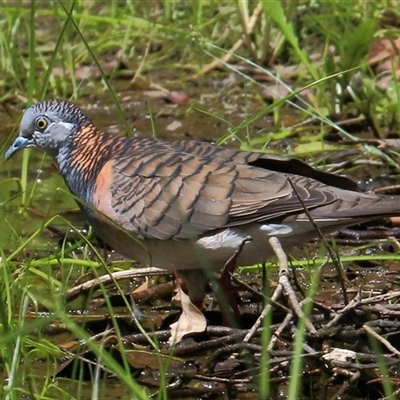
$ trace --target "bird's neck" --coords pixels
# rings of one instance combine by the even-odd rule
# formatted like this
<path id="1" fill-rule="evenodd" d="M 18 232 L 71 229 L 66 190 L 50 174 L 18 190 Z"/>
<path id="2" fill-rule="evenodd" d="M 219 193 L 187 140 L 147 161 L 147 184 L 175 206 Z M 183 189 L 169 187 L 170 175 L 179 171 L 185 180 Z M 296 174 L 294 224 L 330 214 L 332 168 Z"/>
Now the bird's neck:
<path id="1" fill-rule="evenodd" d="M 98 129 L 93 125 L 88 125 L 81 128 L 74 136 L 71 142 L 59 150 L 56 159 L 60 172 L 72 193 L 88 204 L 93 204 L 93 199 L 94 187 L 97 176 L 105 164 L 111 157 L 118 156 L 113 149 L 115 150 L 114 143 L 118 138 L 103 131 Z"/>

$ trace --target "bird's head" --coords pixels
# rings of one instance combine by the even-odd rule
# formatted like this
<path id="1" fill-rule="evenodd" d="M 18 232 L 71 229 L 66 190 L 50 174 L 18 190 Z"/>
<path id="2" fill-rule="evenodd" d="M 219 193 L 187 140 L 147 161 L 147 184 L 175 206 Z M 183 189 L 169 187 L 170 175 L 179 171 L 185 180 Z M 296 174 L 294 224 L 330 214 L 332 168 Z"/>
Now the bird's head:
<path id="1" fill-rule="evenodd" d="M 53 156 L 57 155 L 59 150 L 71 140 L 75 132 L 81 127 L 90 123 L 90 121 L 83 111 L 75 105 L 65 100 L 45 100 L 37 103 L 25 110 L 21 122 L 19 135 L 11 146 L 7 151 L 5 155 L 6 160 L 10 159 L 13 155 L 23 148 L 34 147 L 40 148 Z"/>

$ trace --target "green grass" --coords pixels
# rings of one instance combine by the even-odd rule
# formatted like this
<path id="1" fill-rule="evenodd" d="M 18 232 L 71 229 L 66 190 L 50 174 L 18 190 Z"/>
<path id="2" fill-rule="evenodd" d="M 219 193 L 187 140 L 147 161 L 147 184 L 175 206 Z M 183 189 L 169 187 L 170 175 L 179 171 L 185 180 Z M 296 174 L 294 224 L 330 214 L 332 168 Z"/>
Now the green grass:
<path id="1" fill-rule="evenodd" d="M 352 143 L 359 137 L 334 121 L 334 115 L 346 120 L 347 113 L 364 116 L 375 137 L 382 139 L 399 130 L 400 94 L 395 60 L 390 71 L 380 72 L 367 62 L 371 43 L 378 38 L 390 41 L 399 36 L 398 15 L 390 2 L 340 1 L 313 3 L 298 0 L 289 2 L 272 1 L 252 20 L 253 13 L 257 11 L 257 2 L 243 1 L 222 2 L 197 0 L 192 2 L 175 1 L 145 2 L 36 1 L 26 2 L 20 1 L 0 1 L 0 97 L 2 104 L 13 106 L 12 122 L 16 123 L 18 110 L 38 100 L 48 97 L 71 98 L 84 106 L 90 103 L 113 104 L 116 110 L 113 115 L 126 134 L 132 134 L 122 100 L 125 94 L 147 90 L 151 82 L 173 89 L 195 91 L 193 102 L 181 108 L 181 115 L 188 119 L 201 112 L 227 129 L 215 129 L 215 141 L 228 145 L 233 139 L 244 149 L 254 149 L 300 157 L 315 165 L 343 173 L 358 173 L 361 177 L 367 169 L 356 165 L 351 171 L 330 160 L 329 156 L 348 149 L 361 149 L 354 159 L 381 161 L 383 174 L 398 174 L 398 149 L 377 149 L 374 144 Z M 83 399 L 107 389 L 94 368 L 93 386 L 80 379 L 74 381 L 55 378 L 56 362 L 62 350 L 41 332 L 51 323 L 64 324 L 70 336 L 95 355 L 121 385 L 127 398 L 148 399 L 152 390 L 138 384 L 129 367 L 130 350 L 123 348 L 113 305 L 108 300 L 105 307 L 117 332 L 121 361 L 117 363 L 100 342 L 91 340 L 81 321 L 75 320 L 59 294 L 89 271 L 110 271 L 107 263 L 79 232 L 81 242 L 58 249 L 45 235 L 47 225 L 55 223 L 76 231 L 75 227 L 62 218 L 52 216 L 72 206 L 74 200 L 56 189 L 62 182 L 56 181 L 45 191 L 32 169 L 46 167 L 48 158 L 30 160 L 30 152 L 26 151 L 20 164 L 21 178 L 1 181 L 0 212 L 8 222 L 5 228 L 9 237 L 0 244 L 0 286 L 4 307 L 0 307 L 0 369 L 9 379 L 0 388 L 0 397 L 12 400 L 24 395 L 39 399 Z M 303 398 L 301 345 L 305 339 L 304 320 L 299 320 L 293 350 L 294 358 L 290 366 L 291 379 L 287 386 L 288 398 Z M 275 391 L 269 384 L 271 358 L 266 348 L 271 335 L 269 314 L 261 340 L 263 347 L 258 375 L 260 398 L 267 399 Z M 288 94 L 267 103 L 261 93 L 269 82 L 288 88 Z M 362 255 L 342 257 L 342 262 L 384 260 L 398 262 L 399 255 Z M 155 135 L 158 115 L 153 105 L 145 104 L 144 111 L 131 110 L 129 114 L 151 114 Z M 44 210 L 45 219 L 31 222 L 32 216 L 24 208 L 29 205 Z M 168 399 L 166 376 L 162 374 L 158 399 Z M 325 135 L 336 131 L 348 143 L 326 142 Z M 240 85 L 219 84 L 231 73 L 242 80 Z M 305 132 L 292 127 L 311 116 L 313 120 Z M 159 344 L 153 343 L 150 350 L 162 360 Z M 384 361 L 379 362 L 380 376 L 388 376 Z M 313 299 L 317 283 L 314 279 L 307 296 Z M 392 77 L 382 91 L 382 77 L 385 73 Z M 391 385 L 384 379 L 383 389 L 390 397 Z M 218 83 L 218 90 L 210 88 L 209 79 Z M 39 304 L 47 305 L 49 312 L 42 314 Z M 235 113 L 220 104 L 236 106 Z M 210 101 L 202 99 L 202 91 L 210 95 Z M 111 264 L 113 269 L 123 268 L 122 264 Z M 218 62 L 218 68 L 209 68 L 212 62 Z M 131 310 L 130 302 L 126 300 L 125 308 Z M 0 144 L 3 151 L 9 142 Z M 390 10 L 394 18 L 386 18 Z M 323 264 L 325 258 L 314 261 Z M 41 365 L 38 373 L 34 365 Z"/>

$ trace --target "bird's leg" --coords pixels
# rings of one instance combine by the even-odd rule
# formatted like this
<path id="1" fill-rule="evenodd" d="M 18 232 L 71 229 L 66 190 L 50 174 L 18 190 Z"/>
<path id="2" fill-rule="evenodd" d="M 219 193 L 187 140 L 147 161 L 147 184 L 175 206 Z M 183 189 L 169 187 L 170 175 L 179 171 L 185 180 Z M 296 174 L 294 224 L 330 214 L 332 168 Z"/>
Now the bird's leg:
<path id="1" fill-rule="evenodd" d="M 222 271 L 220 279 L 220 284 L 223 291 L 226 297 L 227 301 L 233 312 L 236 318 L 240 318 L 240 313 L 238 305 L 240 298 L 238 292 L 240 289 L 240 285 L 233 284 L 232 281 L 231 276 L 234 272 L 237 266 L 237 259 L 246 244 L 253 239 L 249 236 L 244 238 L 242 242 L 238 248 L 230 258 L 226 262 Z"/>
<path id="2" fill-rule="evenodd" d="M 207 280 L 203 269 L 190 269 L 186 270 L 179 270 L 176 275 L 181 279 L 185 286 L 189 297 L 191 301 L 196 307 L 200 309 L 203 303 L 205 295 L 205 288 Z"/>
<path id="3" fill-rule="evenodd" d="M 191 269 L 189 270 L 180 270 L 176 273 L 186 287 L 187 293 L 191 301 L 197 308 L 201 309 L 205 295 L 205 287 L 207 282 L 210 282 L 222 315 L 223 325 L 235 327 L 238 326 L 237 319 L 239 312 L 237 305 L 237 299 L 233 298 L 238 295 L 231 290 L 225 290 L 226 286 L 224 280 L 220 278 L 216 278 L 212 272 L 204 269 Z M 225 276 L 230 282 L 230 273 Z"/>
<path id="4" fill-rule="evenodd" d="M 238 293 L 241 287 L 232 283 L 231 275 L 235 270 L 237 266 L 237 259 L 243 249 L 245 244 L 253 239 L 250 237 L 246 237 L 235 252 L 226 262 L 224 266 L 219 280 L 215 279 L 211 271 L 207 271 L 204 269 L 196 269 L 180 270 L 176 273 L 186 287 L 188 295 L 191 301 L 196 307 L 201 308 L 205 295 L 205 286 L 208 280 L 212 283 L 213 289 L 215 295 L 225 322 L 232 327 L 237 325 L 235 320 L 239 319 L 240 315 L 238 304 L 240 300 Z"/>
<path id="5" fill-rule="evenodd" d="M 240 317 L 240 313 L 239 306 L 240 298 L 238 292 L 238 287 L 232 283 L 231 275 L 237 266 L 235 262 L 231 262 L 228 268 L 224 268 L 221 275 L 219 282 L 222 291 L 224 295 L 224 301 L 229 305 L 233 312 L 235 317 L 238 318 Z"/>

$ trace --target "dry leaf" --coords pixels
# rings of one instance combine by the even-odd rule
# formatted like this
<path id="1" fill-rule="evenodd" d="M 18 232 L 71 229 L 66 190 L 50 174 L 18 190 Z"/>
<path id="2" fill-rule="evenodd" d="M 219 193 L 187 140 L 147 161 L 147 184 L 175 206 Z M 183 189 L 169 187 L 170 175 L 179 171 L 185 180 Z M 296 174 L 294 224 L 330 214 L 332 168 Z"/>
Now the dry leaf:
<path id="1" fill-rule="evenodd" d="M 169 124 L 166 128 L 166 130 L 170 131 L 174 131 L 179 128 L 182 127 L 182 122 L 175 120 Z"/>
<path id="2" fill-rule="evenodd" d="M 186 93 L 182 91 L 170 91 L 166 94 L 165 98 L 169 101 L 174 104 L 186 104 L 190 99 L 189 95 Z"/>
<path id="3" fill-rule="evenodd" d="M 145 281 L 140 286 L 135 289 L 132 293 L 139 293 L 145 291 L 147 291 L 149 287 L 149 281 L 147 277 L 146 277 Z"/>
<path id="4" fill-rule="evenodd" d="M 171 331 L 171 336 L 168 343 L 172 346 L 178 343 L 182 340 L 184 336 L 189 334 L 194 333 L 204 332 L 206 328 L 206 320 L 204 316 L 198 308 L 192 303 L 187 295 L 183 291 L 179 285 L 176 294 L 173 299 L 181 302 L 182 309 L 182 313 L 178 321 L 170 325 Z"/>
<path id="5" fill-rule="evenodd" d="M 378 63 L 386 58 L 396 58 L 399 54 L 400 42 L 399 38 L 395 39 L 389 38 L 391 39 L 385 38 L 375 38 L 372 43 L 369 57 L 368 62 L 369 64 L 373 65 Z M 393 68 L 391 67 L 388 69 L 390 70 Z"/>

